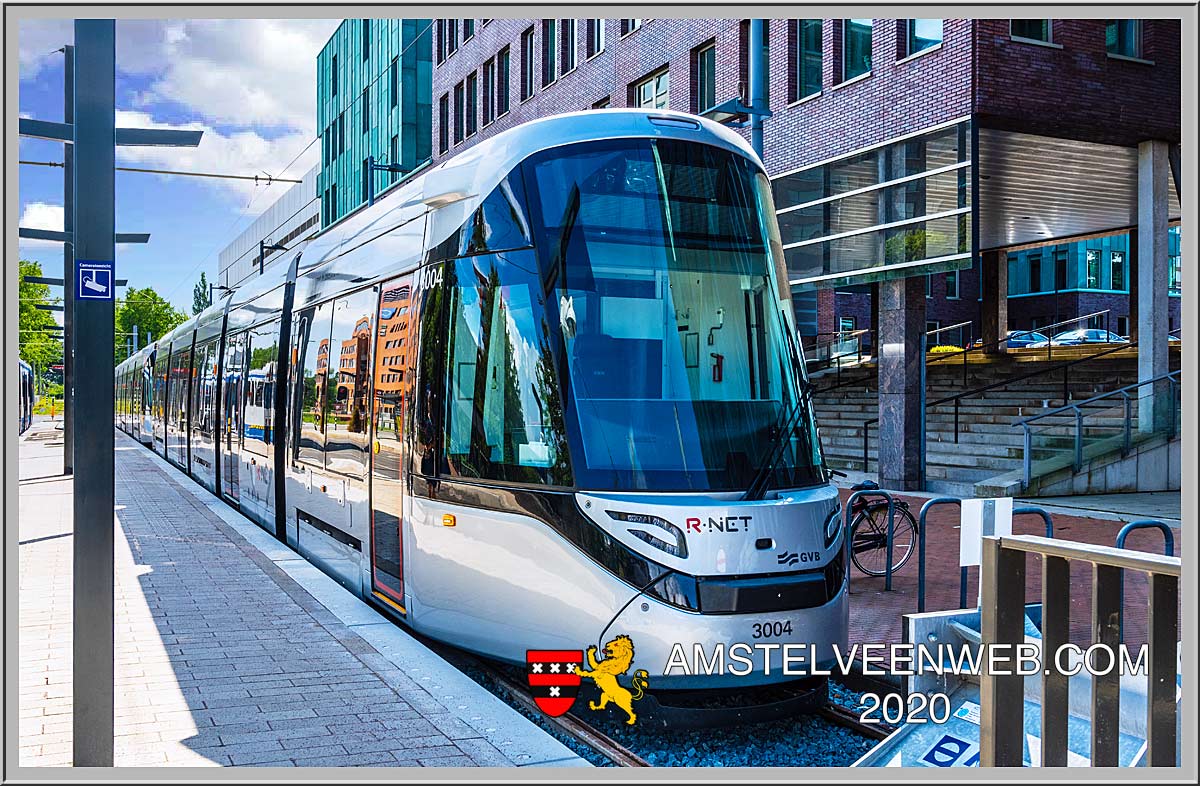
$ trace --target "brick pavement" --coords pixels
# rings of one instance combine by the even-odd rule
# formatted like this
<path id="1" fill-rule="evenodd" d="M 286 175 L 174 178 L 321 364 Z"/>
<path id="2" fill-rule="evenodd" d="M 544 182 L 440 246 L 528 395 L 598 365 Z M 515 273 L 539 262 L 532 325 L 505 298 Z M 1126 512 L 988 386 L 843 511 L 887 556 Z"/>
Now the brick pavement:
<path id="1" fill-rule="evenodd" d="M 884 578 L 867 577 L 851 566 L 850 643 L 889 643 L 902 641 L 902 615 L 917 612 L 917 558 L 915 554 L 899 573 L 894 575 L 892 592 L 884 591 Z M 937 611 L 958 608 L 960 575 L 958 564 L 959 536 L 959 512 L 957 506 L 940 506 L 931 509 L 927 522 L 927 550 L 926 611 Z M 1079 542 L 1112 546 L 1123 522 L 1053 512 L 1055 537 Z M 1088 564 L 1071 562 L 1070 639 L 1077 644 L 1090 643 L 1091 574 Z M 1132 645 L 1143 643 L 1146 635 L 1146 580 L 1144 574 L 1129 573 L 1125 582 L 1125 641 Z M 1154 530 L 1137 530 L 1128 537 L 1126 548 L 1162 554 L 1162 535 Z M 1040 558 L 1030 557 L 1027 564 L 1026 603 L 1041 602 Z M 1014 519 L 1015 534 L 1044 535 L 1044 525 L 1039 517 L 1022 515 Z M 974 605 L 978 592 L 978 568 L 969 568 L 968 605 Z M 897 495 L 909 504 L 915 519 L 926 499 L 917 497 Z M 1176 556 L 1183 554 L 1182 531 L 1174 528 Z M 843 504 L 851 491 L 842 488 Z"/>
<path id="2" fill-rule="evenodd" d="M 511 766 L 515 764 L 576 765 L 575 756 L 516 713 L 504 721 L 546 738 L 531 744 L 543 750 L 562 749 L 560 758 L 535 758 L 493 745 L 487 732 L 464 722 L 462 710 L 475 711 L 460 689 L 454 712 L 429 691 L 443 686 L 425 682 L 383 654 L 212 511 L 201 496 L 186 491 L 144 450 L 118 435 L 116 473 L 117 531 L 116 543 L 115 766 L 163 765 L 342 766 Z M 71 764 L 71 488 L 69 478 L 52 477 L 61 470 L 61 446 L 29 438 L 20 444 L 23 476 L 20 498 L 20 766 L 66 766 Z M 368 625 L 376 642 L 399 633 L 378 620 Z M 495 726 L 501 725 L 482 713 L 471 718 Z"/>

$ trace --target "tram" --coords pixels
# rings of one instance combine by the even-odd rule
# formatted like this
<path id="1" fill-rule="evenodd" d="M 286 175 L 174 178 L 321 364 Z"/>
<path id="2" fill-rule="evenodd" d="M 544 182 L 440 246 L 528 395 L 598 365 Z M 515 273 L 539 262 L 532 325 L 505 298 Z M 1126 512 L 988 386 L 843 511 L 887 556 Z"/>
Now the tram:
<path id="1" fill-rule="evenodd" d="M 351 590 L 418 632 L 496 659 L 523 664 L 527 649 L 585 649 L 625 633 L 635 642 L 638 667 L 660 675 L 673 647 L 741 642 L 813 645 L 826 664 L 847 637 L 847 559 L 838 498 L 824 461 L 796 330 L 769 182 L 758 158 L 740 136 L 708 120 L 679 112 L 603 110 L 537 119 L 495 136 L 415 177 L 286 254 L 281 262 L 121 364 L 117 371 L 118 425 Z M 784 681 L 778 649 L 763 647 L 749 675 L 716 672 L 655 677 L 658 689 L 743 686 Z"/>

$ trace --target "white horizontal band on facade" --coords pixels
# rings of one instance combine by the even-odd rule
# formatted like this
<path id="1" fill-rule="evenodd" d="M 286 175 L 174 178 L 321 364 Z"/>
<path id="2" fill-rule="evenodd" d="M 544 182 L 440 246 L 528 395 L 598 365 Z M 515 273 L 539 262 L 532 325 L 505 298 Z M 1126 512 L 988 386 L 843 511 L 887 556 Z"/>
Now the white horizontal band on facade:
<path id="1" fill-rule="evenodd" d="M 935 176 L 971 166 L 972 160 L 968 160 L 868 186 L 789 207 L 777 210 L 777 215 L 782 215 L 818 205 L 851 197 L 877 190 Z"/>
<path id="2" fill-rule="evenodd" d="M 831 163 L 914 138 L 961 124 L 970 120 L 972 116 L 968 115 L 899 136 L 826 159 L 790 170 L 771 177 L 772 181 Z"/>
<path id="3" fill-rule="evenodd" d="M 957 254 L 883 266 L 862 268 L 844 272 L 828 274 L 812 277 L 789 280 L 789 286 L 818 283 L 838 279 L 844 279 L 871 274 L 922 267 L 971 258 L 970 251 Z"/>
<path id="4" fill-rule="evenodd" d="M 836 240 L 877 231 L 885 230 L 907 225 L 940 219 L 968 213 L 972 210 L 971 206 L 965 207 L 939 213 L 925 215 L 884 224 L 880 224 L 832 235 L 815 238 L 784 245 L 783 250 L 787 250 Z"/>

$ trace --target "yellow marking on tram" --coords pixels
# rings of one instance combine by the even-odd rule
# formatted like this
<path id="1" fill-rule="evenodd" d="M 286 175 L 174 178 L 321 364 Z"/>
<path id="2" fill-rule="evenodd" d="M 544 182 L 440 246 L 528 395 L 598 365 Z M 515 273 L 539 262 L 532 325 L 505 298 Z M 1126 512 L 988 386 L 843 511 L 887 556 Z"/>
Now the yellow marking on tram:
<path id="1" fill-rule="evenodd" d="M 374 597 L 384 602 L 384 603 L 405 615 L 407 614 L 405 607 L 383 594 L 373 590 L 372 593 Z"/>

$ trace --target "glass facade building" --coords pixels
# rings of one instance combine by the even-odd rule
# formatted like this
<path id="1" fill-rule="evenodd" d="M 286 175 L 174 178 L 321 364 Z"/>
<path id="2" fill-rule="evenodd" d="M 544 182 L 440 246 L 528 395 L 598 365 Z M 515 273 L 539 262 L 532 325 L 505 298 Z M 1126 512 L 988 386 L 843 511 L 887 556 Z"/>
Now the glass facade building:
<path id="1" fill-rule="evenodd" d="M 316 189 L 321 202 L 321 227 L 328 226 L 367 202 L 370 176 L 376 196 L 430 160 L 432 119 L 432 19 L 345 19 L 324 47 L 317 59 L 317 116 L 322 159 Z M 378 164 L 399 164 L 403 172 L 367 171 L 367 159 L 372 156 Z"/>
<path id="2" fill-rule="evenodd" d="M 1009 252 L 1007 256 L 1008 268 L 1008 296 L 1012 298 L 1058 293 L 1085 292 L 1129 295 L 1130 289 L 1130 234 L 1125 233 Z M 1168 231 L 1169 295 L 1178 297 L 1181 293 L 1180 274 L 1180 226 L 1174 225 Z"/>
<path id="3" fill-rule="evenodd" d="M 971 265 L 971 144 L 970 121 L 956 121 L 895 141 L 776 176 L 772 182 L 789 276 L 795 292 L 955 269 Z"/>

